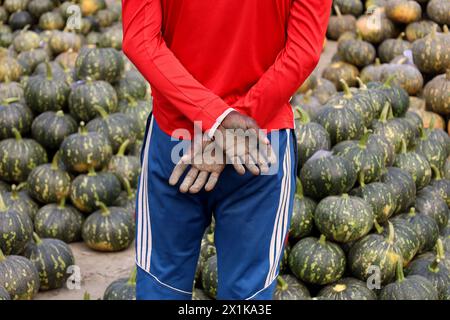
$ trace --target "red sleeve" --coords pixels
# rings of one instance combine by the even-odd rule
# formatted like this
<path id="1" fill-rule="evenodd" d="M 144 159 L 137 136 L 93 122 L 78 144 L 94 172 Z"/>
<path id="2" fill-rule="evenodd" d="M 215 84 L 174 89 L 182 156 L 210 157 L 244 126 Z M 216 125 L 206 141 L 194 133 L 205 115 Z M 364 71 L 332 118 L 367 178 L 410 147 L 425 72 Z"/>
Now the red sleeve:
<path id="1" fill-rule="evenodd" d="M 126 55 L 154 88 L 163 94 L 165 98 L 177 108 L 189 119 L 193 122 L 202 121 L 202 130 L 206 131 L 217 125 L 216 121 L 229 107 L 223 100 L 201 84 L 188 72 L 167 46 L 161 34 L 162 12 L 160 0 L 122 0 L 123 44 L 123 50 Z"/>
<path id="2" fill-rule="evenodd" d="M 285 104 L 312 72 L 318 63 L 323 48 L 323 44 L 331 9 L 332 0 L 294 0 L 291 7 L 287 30 L 287 38 L 285 47 L 279 54 L 274 63 L 262 76 L 254 86 L 250 89 L 246 95 L 232 106 L 250 110 L 250 115 L 258 114 L 258 119 L 265 119 L 261 121 L 268 121 L 277 112 L 278 108 Z"/>

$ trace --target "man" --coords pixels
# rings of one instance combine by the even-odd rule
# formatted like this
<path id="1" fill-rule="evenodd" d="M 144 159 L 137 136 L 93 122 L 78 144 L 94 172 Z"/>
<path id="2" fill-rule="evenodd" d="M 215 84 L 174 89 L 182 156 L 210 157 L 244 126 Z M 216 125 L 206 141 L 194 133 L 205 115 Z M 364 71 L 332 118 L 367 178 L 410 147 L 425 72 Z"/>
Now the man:
<path id="1" fill-rule="evenodd" d="M 138 268 L 137 299 L 191 299 L 192 287 L 202 236 L 214 213 L 216 223 L 215 237 L 218 259 L 218 299 L 271 299 L 289 223 L 295 189 L 295 140 L 292 108 L 288 102 L 297 89 L 313 70 L 319 60 L 331 7 L 331 0 L 123 0 L 123 51 L 151 84 L 154 105 L 152 118 L 148 122 L 148 127 L 142 153 L 142 169 L 137 200 L 136 260 Z M 178 137 L 179 128 L 193 133 L 196 125 L 211 139 L 202 145 L 219 145 L 228 159 L 237 153 L 232 165 L 210 164 L 192 164 L 182 181 L 180 179 L 191 155 L 185 155 L 177 166 L 170 155 L 180 142 L 170 136 Z M 252 129 L 261 145 L 270 143 L 258 128 L 266 129 L 278 160 L 277 165 L 268 152 L 256 155 L 247 145 L 239 151 L 239 139 L 222 139 L 227 129 Z M 269 165 L 277 170 L 268 174 Z"/>

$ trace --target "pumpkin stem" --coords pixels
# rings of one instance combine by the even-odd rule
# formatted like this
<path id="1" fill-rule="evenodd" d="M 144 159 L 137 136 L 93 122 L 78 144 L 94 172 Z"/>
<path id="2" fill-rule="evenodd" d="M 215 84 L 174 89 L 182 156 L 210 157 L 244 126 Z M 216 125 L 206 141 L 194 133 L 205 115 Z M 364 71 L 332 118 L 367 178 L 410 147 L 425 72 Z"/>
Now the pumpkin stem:
<path id="1" fill-rule="evenodd" d="M 129 138 L 128 140 L 127 138 L 121 145 L 117 153 L 117 156 L 124 156 L 126 150 L 130 142 Z"/>
<path id="2" fill-rule="evenodd" d="M 401 32 L 397 39 L 399 40 L 403 40 L 405 36 L 405 32 Z"/>
<path id="3" fill-rule="evenodd" d="M 319 243 L 322 245 L 325 245 L 326 243 L 326 236 L 323 234 L 321 234 L 319 239 Z"/>
<path id="4" fill-rule="evenodd" d="M 411 217 L 417 216 L 416 215 L 416 211 L 414 207 L 411 207 L 409 213 L 407 214 Z"/>
<path id="5" fill-rule="evenodd" d="M 448 34 L 449 33 L 449 29 L 447 25 L 445 24 L 443 27 L 443 32 L 444 34 Z"/>
<path id="6" fill-rule="evenodd" d="M 439 238 L 436 243 L 436 257 L 441 261 L 445 259 L 445 253 L 443 244 L 441 239 Z"/>
<path id="7" fill-rule="evenodd" d="M 380 66 L 381 64 L 381 62 L 379 58 L 377 57 L 375 60 L 374 66 L 375 65 L 376 66 Z"/>
<path id="8" fill-rule="evenodd" d="M 6 261 L 6 257 L 0 247 L 0 262 L 4 261 L 5 259 Z"/>
<path id="9" fill-rule="evenodd" d="M 83 121 L 80 122 L 79 130 L 79 134 L 83 135 L 87 135 L 88 133 L 88 131 L 86 127 L 85 126 L 85 122 Z"/>
<path id="10" fill-rule="evenodd" d="M 399 257 L 397 262 L 396 271 L 396 276 L 397 282 L 403 282 L 405 279 L 403 268 L 403 259 L 400 257 Z"/>
<path id="11" fill-rule="evenodd" d="M 63 110 L 59 110 L 54 114 L 59 117 L 63 117 L 64 115 L 64 111 Z"/>
<path id="12" fill-rule="evenodd" d="M 407 146 L 406 141 L 407 140 L 403 139 L 401 141 L 401 152 L 399 153 L 403 154 L 407 153 Z"/>
<path id="13" fill-rule="evenodd" d="M 428 128 L 429 130 L 433 130 L 435 126 L 435 117 L 433 117 L 435 116 L 431 117 Z"/>
<path id="14" fill-rule="evenodd" d="M 278 276 L 277 279 L 278 286 L 279 286 L 281 291 L 286 291 L 288 289 L 288 285 L 284 279 L 283 280 L 282 276 Z"/>
<path id="15" fill-rule="evenodd" d="M 129 105 L 134 107 L 137 106 L 137 100 L 132 96 L 128 94 L 126 94 L 125 97 L 129 104 Z"/>
<path id="16" fill-rule="evenodd" d="M 358 181 L 360 186 L 363 187 L 365 186 L 365 181 L 364 183 L 365 177 L 364 170 L 360 170 L 358 177 Z"/>
<path id="17" fill-rule="evenodd" d="M 374 226 L 376 230 L 377 233 L 380 234 L 384 231 L 384 228 L 378 223 L 376 219 L 374 219 Z"/>
<path id="18" fill-rule="evenodd" d="M 93 166 L 89 166 L 88 172 L 88 176 L 96 176 L 96 172 L 94 167 Z"/>
<path id="19" fill-rule="evenodd" d="M 392 223 L 388 221 L 388 243 L 392 245 L 394 244 L 395 234 L 395 232 L 394 227 Z"/>
<path id="20" fill-rule="evenodd" d="M 346 290 L 347 289 L 347 285 L 343 284 L 336 284 L 333 288 L 334 291 L 340 293 L 338 292 L 342 292 Z"/>
<path id="21" fill-rule="evenodd" d="M 129 182 L 128 179 L 123 179 L 123 183 L 125 190 L 127 193 L 129 199 L 135 198 L 134 197 L 134 195 L 133 195 L 131 187 Z"/>
<path id="22" fill-rule="evenodd" d="M 66 201 L 66 197 L 65 196 L 60 199 L 58 207 L 61 208 L 65 208 Z"/>
<path id="23" fill-rule="evenodd" d="M 12 131 L 14 135 L 16 140 L 22 140 L 22 136 L 20 132 L 16 128 L 12 128 Z"/>
<path id="24" fill-rule="evenodd" d="M 297 195 L 299 199 L 303 199 L 304 197 L 304 192 L 303 187 L 301 181 L 299 177 L 296 177 L 296 197 Z"/>
<path id="25" fill-rule="evenodd" d="M 50 64 L 48 60 L 46 62 L 45 60 L 46 72 L 46 76 L 48 80 L 52 80 L 53 78 L 52 70 Z"/>
<path id="26" fill-rule="evenodd" d="M 390 103 L 388 102 L 386 102 L 384 106 L 379 120 L 382 122 L 386 122 L 388 117 L 389 112 L 391 108 Z"/>
<path id="27" fill-rule="evenodd" d="M 37 245 L 41 244 L 42 242 L 41 238 L 36 234 L 38 233 L 33 232 L 33 239 Z"/>
<path id="28" fill-rule="evenodd" d="M 27 186 L 27 182 L 23 182 L 19 184 L 18 184 L 16 188 L 17 193 L 18 192 L 22 190 Z"/>
<path id="29" fill-rule="evenodd" d="M 396 75 L 394 74 L 392 75 L 390 75 L 385 82 L 384 81 L 383 87 L 388 88 L 392 87 L 391 86 L 392 81 L 396 78 Z"/>
<path id="30" fill-rule="evenodd" d="M 2 101 L 2 104 L 6 105 L 10 105 L 8 104 L 19 101 L 20 99 L 16 97 L 11 97 L 13 98 L 7 98 Z"/>
<path id="31" fill-rule="evenodd" d="M 99 207 L 103 216 L 106 216 L 110 214 L 110 210 L 108 208 L 104 203 L 100 201 L 96 201 L 95 204 L 98 208 Z"/>
<path id="32" fill-rule="evenodd" d="M 100 114 L 100 116 L 104 119 L 108 118 L 109 115 L 104 108 L 100 107 L 102 106 L 100 106 L 96 105 L 92 107 Z"/>
<path id="33" fill-rule="evenodd" d="M 297 106 L 295 109 L 296 116 L 297 114 L 301 124 L 306 124 L 310 122 L 310 118 L 307 112 L 305 111 L 301 108 Z"/>
<path id="34" fill-rule="evenodd" d="M 341 79 L 339 80 L 342 85 L 344 93 L 344 97 L 348 99 L 352 98 L 353 96 L 347 83 L 344 79 Z"/>
<path id="35" fill-rule="evenodd" d="M 59 169 L 58 162 L 59 158 L 59 154 L 57 151 L 53 157 L 51 164 L 51 169 L 53 170 L 57 170 Z"/>
<path id="36" fill-rule="evenodd" d="M 214 243 L 214 233 L 208 233 L 206 237 L 207 239 L 210 243 Z"/>
<path id="37" fill-rule="evenodd" d="M 91 300 L 90 294 L 86 291 L 83 296 L 83 300 Z"/>
<path id="38" fill-rule="evenodd" d="M 134 267 L 131 273 L 127 283 L 130 285 L 135 285 L 136 283 L 137 269 L 138 268 Z"/>
<path id="39" fill-rule="evenodd" d="M 359 141 L 358 145 L 360 146 L 358 147 L 365 149 L 369 138 L 370 138 L 371 134 L 371 130 L 366 130 L 366 131 L 362 137 Z"/>
<path id="40" fill-rule="evenodd" d="M 336 13 L 339 18 L 340 16 L 341 18 L 342 14 L 338 6 L 336 5 L 333 6 Z"/>
<path id="41" fill-rule="evenodd" d="M 442 176 L 440 171 L 438 167 L 437 168 L 434 164 L 430 164 L 430 166 L 434 174 L 435 178 L 435 180 L 442 180 Z"/>
<path id="42" fill-rule="evenodd" d="M 359 85 L 359 87 L 361 90 L 365 90 L 369 89 L 367 87 L 360 77 L 356 77 L 356 79 Z"/>
<path id="43" fill-rule="evenodd" d="M 0 193 L 0 212 L 5 212 L 8 208 L 5 203 L 1 192 Z"/>

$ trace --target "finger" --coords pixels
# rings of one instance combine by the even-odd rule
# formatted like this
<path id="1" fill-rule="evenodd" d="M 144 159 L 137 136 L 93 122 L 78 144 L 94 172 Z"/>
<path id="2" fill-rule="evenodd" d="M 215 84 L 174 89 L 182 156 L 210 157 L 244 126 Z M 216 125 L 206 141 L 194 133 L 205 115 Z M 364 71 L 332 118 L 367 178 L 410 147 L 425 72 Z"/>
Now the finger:
<path id="1" fill-rule="evenodd" d="M 258 175 L 260 174 L 260 170 L 257 165 L 256 165 L 252 163 L 248 163 L 245 165 L 248 170 L 254 175 Z"/>
<path id="2" fill-rule="evenodd" d="M 205 187 L 205 190 L 208 192 L 213 190 L 217 183 L 220 175 L 220 173 L 216 172 L 212 172 Z"/>
<path id="3" fill-rule="evenodd" d="M 169 179 L 169 184 L 173 186 L 177 184 L 180 178 L 185 171 L 188 166 L 189 165 L 180 160 L 173 170 L 171 175 Z"/>
<path id="4" fill-rule="evenodd" d="M 203 187 L 207 181 L 209 173 L 206 171 L 201 171 L 198 175 L 193 185 L 189 188 L 189 192 L 193 194 L 198 193 Z"/>
<path id="5" fill-rule="evenodd" d="M 274 164 L 276 164 L 278 160 L 275 152 L 272 147 L 272 145 L 268 145 L 267 147 L 267 151 L 266 151 L 268 162 L 273 165 Z"/>
<path id="6" fill-rule="evenodd" d="M 199 172 L 199 170 L 195 168 L 191 167 L 191 168 L 185 177 L 181 185 L 180 186 L 180 192 L 184 193 L 188 192 L 190 187 L 191 187 L 195 180 Z"/>
<path id="7" fill-rule="evenodd" d="M 245 173 L 245 168 L 242 161 L 239 157 L 240 156 L 234 156 L 231 160 L 232 165 L 239 175 L 244 175 Z"/>

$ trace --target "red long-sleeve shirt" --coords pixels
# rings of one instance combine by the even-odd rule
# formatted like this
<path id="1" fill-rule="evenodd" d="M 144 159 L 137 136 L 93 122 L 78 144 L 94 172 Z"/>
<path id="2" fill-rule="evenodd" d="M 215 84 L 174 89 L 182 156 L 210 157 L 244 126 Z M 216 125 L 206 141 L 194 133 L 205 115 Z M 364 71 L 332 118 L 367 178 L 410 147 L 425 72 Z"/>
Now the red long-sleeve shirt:
<path id="1" fill-rule="evenodd" d="M 292 109 L 288 101 L 298 88 L 314 69 L 319 59 L 327 26 L 332 0 L 123 0 L 123 51 L 148 81 L 152 88 L 154 117 L 163 131 L 170 134 L 176 129 L 183 128 L 192 131 L 194 121 L 201 121 L 203 131 L 214 130 L 227 112 L 232 108 L 255 119 L 259 126 L 267 130 L 293 128 L 293 118 Z"/>

